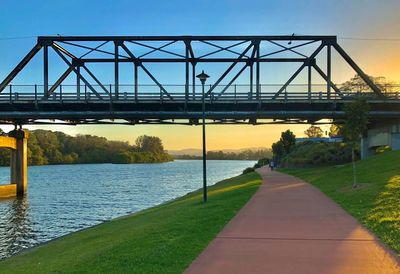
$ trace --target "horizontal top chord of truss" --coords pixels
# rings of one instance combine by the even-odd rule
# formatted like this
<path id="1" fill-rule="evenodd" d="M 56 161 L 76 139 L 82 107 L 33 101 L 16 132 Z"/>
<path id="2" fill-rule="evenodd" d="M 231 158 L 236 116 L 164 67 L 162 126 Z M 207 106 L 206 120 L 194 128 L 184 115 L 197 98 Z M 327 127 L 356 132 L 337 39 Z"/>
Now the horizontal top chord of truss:
<path id="1" fill-rule="evenodd" d="M 184 35 L 182 36 L 38 36 L 38 42 L 45 41 L 126 41 L 130 40 L 143 41 L 197 41 L 205 40 L 216 41 L 229 41 L 252 40 L 263 40 L 292 41 L 318 40 L 323 41 L 329 41 L 336 42 L 338 37 L 330 35 L 254 35 L 224 36 L 196 36 Z"/>
<path id="2" fill-rule="evenodd" d="M 172 92 L 168 88 L 145 63 L 185 63 L 183 74 L 185 88 L 184 93 L 186 100 L 190 100 L 188 95 L 196 93 L 196 66 L 199 62 L 203 64 L 224 63 L 228 66 L 218 75 L 214 75 L 216 79 L 204 94 L 216 98 L 223 97 L 232 85 L 236 84 L 239 77 L 245 77 L 250 88 L 249 93 L 257 99 L 262 99 L 261 80 L 262 69 L 260 63 L 292 63 L 299 64 L 298 68 L 293 74 L 289 75 L 286 82 L 277 89 L 271 100 L 279 98 L 285 93 L 287 88 L 301 72 L 308 68 L 308 91 L 310 98 L 312 93 L 311 74 L 313 70 L 325 81 L 327 98 L 334 96 L 343 96 L 343 92 L 331 79 L 332 62 L 331 52 L 333 48 L 339 54 L 366 84 L 372 92 L 379 96 L 385 97 L 380 88 L 368 77 L 339 45 L 336 36 L 312 35 L 293 35 L 225 36 L 41 36 L 37 38 L 37 43 L 31 50 L 0 84 L 1 93 L 32 59 L 39 51 L 43 50 L 43 97 L 47 98 L 58 89 L 71 74 L 76 76 L 77 95 L 82 82 L 100 101 L 106 96 L 118 98 L 120 91 L 120 72 L 123 68 L 120 63 L 132 63 L 134 68 L 133 90 L 135 98 L 139 97 L 139 88 L 140 76 L 144 75 L 152 81 L 169 100 L 173 100 Z M 113 90 L 88 64 L 94 64 L 103 63 L 113 63 Z M 49 74 L 54 74 L 52 66 L 53 62 L 49 62 L 49 50 L 53 50 L 61 63 L 68 67 L 53 83 L 49 83 Z M 320 54 L 326 48 L 326 69 L 322 69 L 316 60 Z"/>

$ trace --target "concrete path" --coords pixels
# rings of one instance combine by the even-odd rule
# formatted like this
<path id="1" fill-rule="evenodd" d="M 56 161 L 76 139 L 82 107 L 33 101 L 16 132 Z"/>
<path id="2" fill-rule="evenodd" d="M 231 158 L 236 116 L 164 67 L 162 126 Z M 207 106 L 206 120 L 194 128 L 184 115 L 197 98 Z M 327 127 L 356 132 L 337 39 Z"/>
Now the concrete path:
<path id="1" fill-rule="evenodd" d="M 352 217 L 312 185 L 294 177 L 276 172 L 271 172 L 266 168 L 260 168 L 259 172 L 263 178 L 263 184 L 251 199 L 190 266 L 185 273 L 241 273 L 245 274 L 252 273 L 308 273 L 342 273 L 361 274 L 374 273 L 400 273 L 400 264 L 399 259 L 369 232 L 365 229 Z"/>

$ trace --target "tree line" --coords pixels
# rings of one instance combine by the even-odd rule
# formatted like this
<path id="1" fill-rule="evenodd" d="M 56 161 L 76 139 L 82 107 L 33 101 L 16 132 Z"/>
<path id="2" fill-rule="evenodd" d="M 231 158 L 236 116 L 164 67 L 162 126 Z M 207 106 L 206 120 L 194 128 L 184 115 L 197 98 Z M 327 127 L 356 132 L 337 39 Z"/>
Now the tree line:
<path id="1" fill-rule="evenodd" d="M 35 130 L 29 132 L 28 145 L 28 165 L 76 164 L 99 163 L 125 163 L 154 163 L 172 161 L 172 156 L 165 152 L 161 139 L 157 137 L 144 135 L 137 138 L 134 145 L 130 145 L 128 142 L 116 141 L 110 141 L 105 138 L 91 135 L 78 135 L 74 137 L 61 132 L 56 132 L 45 130 Z M 10 151 L 7 149 L 0 149 L 0 165 L 5 166 L 10 164 Z"/>
<path id="2" fill-rule="evenodd" d="M 206 156 L 208 160 L 258 160 L 262 158 L 268 158 L 272 156 L 272 151 L 269 149 L 265 149 L 253 150 L 247 149 L 249 150 L 244 150 L 240 152 L 226 152 L 219 150 L 221 151 L 208 151 Z M 186 155 L 175 155 L 174 158 L 177 159 L 202 159 L 202 156 Z"/>

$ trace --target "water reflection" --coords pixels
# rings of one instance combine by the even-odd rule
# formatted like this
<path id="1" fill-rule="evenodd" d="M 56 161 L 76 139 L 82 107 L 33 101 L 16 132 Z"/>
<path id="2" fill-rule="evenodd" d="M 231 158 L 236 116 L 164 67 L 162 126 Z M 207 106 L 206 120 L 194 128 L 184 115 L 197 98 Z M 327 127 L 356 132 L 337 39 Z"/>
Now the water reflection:
<path id="1" fill-rule="evenodd" d="M 6 257 L 14 254 L 20 250 L 26 248 L 33 246 L 36 242 L 36 235 L 32 229 L 32 225 L 28 215 L 29 209 L 29 201 L 28 196 L 24 198 L 17 198 L 4 200 L 1 204 L 3 214 L 0 217 L 0 240 L 2 248 L 2 253 L 0 257 Z"/>
<path id="2" fill-rule="evenodd" d="M 182 161 L 159 164 L 122 165 L 100 164 L 45 166 L 38 166 L 30 167 L 28 171 L 29 184 L 27 197 L 19 199 L 0 200 L 0 259 L 10 256 L 21 250 L 81 229 L 98 224 L 106 220 L 144 209 L 180 196 L 202 187 L 202 161 Z M 240 173 L 245 168 L 253 165 L 254 161 L 208 161 L 208 178 L 210 184 Z M 9 167 L 0 167 L 0 179 L 8 175 Z"/>

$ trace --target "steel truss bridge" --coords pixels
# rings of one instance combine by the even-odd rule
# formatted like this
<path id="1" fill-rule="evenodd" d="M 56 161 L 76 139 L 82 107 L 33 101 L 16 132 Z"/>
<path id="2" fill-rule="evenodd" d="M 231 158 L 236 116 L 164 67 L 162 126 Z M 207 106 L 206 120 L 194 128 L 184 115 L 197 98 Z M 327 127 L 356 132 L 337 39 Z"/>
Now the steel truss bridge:
<path id="1" fill-rule="evenodd" d="M 337 42 L 336 36 L 293 36 L 48 36 L 38 37 L 37 43 L 31 50 L 0 84 L 0 122 L 16 124 L 41 124 L 45 123 L 80 124 L 198 124 L 202 114 L 202 99 L 201 86 L 197 84 L 196 74 L 208 68 L 225 66 L 206 86 L 205 101 L 208 124 L 314 123 L 322 119 L 340 119 L 344 116 L 343 105 L 358 96 L 364 96 L 371 104 L 371 119 L 387 119 L 400 117 L 400 101 L 397 96 L 397 87 L 387 88 L 374 84 Z M 366 84 L 358 88 L 337 85 L 332 80 L 333 52 L 350 66 Z M 44 77 L 37 84 L 23 85 L 13 84 L 35 58 L 39 57 Z M 282 84 L 268 83 L 266 76 L 284 63 L 295 67 Z M 165 82 L 151 69 L 155 66 L 172 66 L 163 73 L 181 72 L 181 84 L 172 85 Z M 64 69 L 53 82 L 49 79 L 63 65 Z M 130 83 L 122 82 L 122 75 L 130 75 L 132 79 Z M 108 67 L 109 73 L 94 68 L 100 65 Z M 314 72 L 321 79 L 322 83 L 313 83 Z M 294 82 L 305 73 L 303 84 Z M 173 65 L 181 65 L 180 70 L 174 69 Z M 144 76 L 150 83 L 141 83 Z M 266 65 L 272 68 L 265 69 Z"/>

